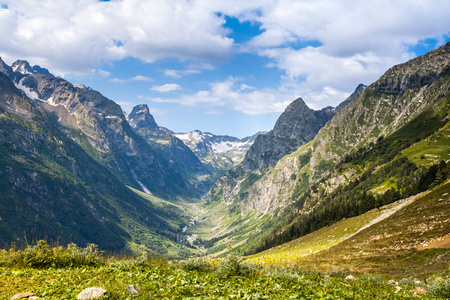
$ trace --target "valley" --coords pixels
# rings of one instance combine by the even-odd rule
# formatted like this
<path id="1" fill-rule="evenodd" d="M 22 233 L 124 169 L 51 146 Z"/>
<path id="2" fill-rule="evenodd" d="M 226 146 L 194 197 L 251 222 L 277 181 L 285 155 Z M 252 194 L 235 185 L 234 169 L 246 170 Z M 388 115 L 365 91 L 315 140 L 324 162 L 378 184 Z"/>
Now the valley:
<path id="1" fill-rule="evenodd" d="M 118 104 L 86 86 L 75 85 L 41 68 L 20 60 L 11 67 L 0 61 L 0 235 L 3 247 L 19 254 L 33 242 L 45 240 L 50 244 L 96 245 L 108 254 L 160 256 L 168 260 L 182 260 L 188 269 L 218 267 L 217 275 L 228 264 L 235 264 L 239 270 L 257 266 L 279 266 L 301 269 L 309 276 L 315 272 L 329 273 L 335 270 L 357 276 L 375 274 L 395 278 L 433 278 L 449 272 L 450 250 L 448 242 L 450 207 L 450 42 L 442 47 L 390 69 L 375 82 L 367 86 L 361 84 L 340 105 L 319 110 L 310 109 L 301 98 L 293 101 L 279 117 L 273 129 L 242 139 L 198 131 L 176 133 L 158 125 L 146 104 L 136 105 L 130 114 L 125 113 Z M 238 273 L 235 269 L 230 276 L 260 276 Z M 4 250 L 5 265 L 11 259 Z"/>

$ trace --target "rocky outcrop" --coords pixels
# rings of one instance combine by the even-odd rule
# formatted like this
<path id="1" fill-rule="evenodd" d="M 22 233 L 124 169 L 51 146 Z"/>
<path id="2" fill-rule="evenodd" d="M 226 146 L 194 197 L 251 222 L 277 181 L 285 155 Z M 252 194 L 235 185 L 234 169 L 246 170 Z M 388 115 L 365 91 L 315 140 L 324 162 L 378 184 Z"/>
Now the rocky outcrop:
<path id="1" fill-rule="evenodd" d="M 350 96 L 336 108 L 332 107 L 326 107 L 318 111 L 310 109 L 304 102 L 302 98 L 297 99 L 290 104 L 278 119 L 273 129 L 268 133 L 259 135 L 248 151 L 242 163 L 244 170 L 248 172 L 255 171 L 259 171 L 273 167 L 283 157 L 295 151 L 302 145 L 312 140 L 318 132 L 334 115 L 345 107 L 365 86 L 360 84 L 351 96 Z"/>
<path id="2" fill-rule="evenodd" d="M 277 161 L 286 155 L 293 152 L 301 145 L 313 139 L 319 130 L 324 124 L 304 102 L 303 99 L 299 98 L 290 104 L 279 118 L 274 127 L 270 132 L 258 136 L 253 144 L 248 151 L 241 165 L 245 171 L 259 171 L 275 165 Z"/>
<path id="3" fill-rule="evenodd" d="M 25 75 L 30 74 L 36 74 L 49 75 L 53 76 L 48 70 L 37 65 L 32 66 L 26 61 L 22 60 L 18 60 L 12 64 L 11 67 L 13 71 L 13 72 L 17 72 Z"/>
<path id="4" fill-rule="evenodd" d="M 127 116 L 127 120 L 132 127 L 136 129 L 140 129 L 142 128 L 152 130 L 157 130 L 158 126 L 153 117 L 150 113 L 148 106 L 144 104 L 140 105 L 138 105 L 133 108 L 131 113 Z"/>

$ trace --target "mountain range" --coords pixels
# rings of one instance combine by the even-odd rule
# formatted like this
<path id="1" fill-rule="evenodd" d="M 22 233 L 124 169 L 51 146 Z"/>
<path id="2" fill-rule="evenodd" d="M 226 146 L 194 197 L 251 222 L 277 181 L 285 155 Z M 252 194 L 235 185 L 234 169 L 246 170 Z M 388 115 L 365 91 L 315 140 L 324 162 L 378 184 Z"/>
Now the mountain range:
<path id="1" fill-rule="evenodd" d="M 220 135 L 215 135 L 211 133 L 197 130 L 187 133 L 176 133 L 175 136 L 182 140 L 197 156 L 197 157 L 215 173 L 232 168 L 240 164 L 244 158 L 245 155 L 254 142 L 258 135 L 265 133 L 263 132 L 259 132 L 252 136 L 241 139 L 235 137 Z"/>
<path id="2" fill-rule="evenodd" d="M 20 60 L 9 66 L 0 60 L 0 235 L 2 242 L 24 244 L 28 241 L 44 238 L 82 244 L 95 243 L 105 250 L 136 252 L 144 250 L 180 257 L 193 255 L 202 246 L 212 255 L 224 255 L 229 244 L 239 253 L 252 254 L 300 237 L 340 221 L 437 187 L 450 177 L 450 126 L 450 43 L 427 54 L 391 68 L 375 82 L 367 86 L 360 84 L 351 95 L 336 107 L 327 107 L 321 110 L 310 109 L 300 97 L 292 102 L 281 115 L 272 130 L 241 139 L 198 131 L 180 133 L 158 126 L 147 105 L 137 105 L 128 116 L 114 101 L 83 85 L 74 85 L 64 79 L 55 77 L 47 70 Z M 184 242 L 187 235 L 194 246 Z"/>

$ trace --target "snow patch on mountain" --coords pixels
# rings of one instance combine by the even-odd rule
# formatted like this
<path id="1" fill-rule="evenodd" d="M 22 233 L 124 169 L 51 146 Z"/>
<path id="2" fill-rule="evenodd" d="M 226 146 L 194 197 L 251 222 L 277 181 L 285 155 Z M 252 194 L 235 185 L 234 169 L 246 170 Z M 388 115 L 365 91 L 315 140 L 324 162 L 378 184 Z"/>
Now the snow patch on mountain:
<path id="1" fill-rule="evenodd" d="M 28 98 L 35 100 L 44 101 L 42 102 L 47 102 L 46 100 L 40 99 L 38 93 L 32 90 L 28 87 L 24 85 L 23 84 L 24 77 L 18 83 L 14 82 L 14 83 L 16 87 L 24 92 Z"/>
<path id="2" fill-rule="evenodd" d="M 195 152 L 205 152 L 225 153 L 231 151 L 246 150 L 252 145 L 255 138 L 257 134 L 251 137 L 248 137 L 241 139 L 234 137 L 229 136 L 215 135 L 211 133 L 207 132 L 203 132 L 196 130 L 188 133 L 177 133 L 174 135 L 180 139 Z"/>

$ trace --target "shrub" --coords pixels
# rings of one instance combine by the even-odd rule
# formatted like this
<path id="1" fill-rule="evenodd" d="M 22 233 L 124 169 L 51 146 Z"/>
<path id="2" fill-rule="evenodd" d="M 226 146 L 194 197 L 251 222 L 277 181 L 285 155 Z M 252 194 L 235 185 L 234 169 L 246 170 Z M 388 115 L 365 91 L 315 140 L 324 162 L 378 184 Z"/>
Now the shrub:
<path id="1" fill-rule="evenodd" d="M 411 288 L 414 288 L 416 284 L 415 285 L 415 280 L 414 280 L 410 278 L 404 278 L 400 280 L 399 283 L 400 286 Z"/>
<path id="2" fill-rule="evenodd" d="M 28 246 L 23 250 L 14 251 L 16 250 L 10 248 L 10 251 L 2 251 L 1 255 L 0 264 L 2 266 L 16 266 L 36 268 L 45 268 L 49 267 L 58 268 L 84 266 L 92 266 L 101 262 L 100 254 L 96 245 L 92 244 L 88 244 L 86 248 L 80 248 L 73 244 L 69 244 L 66 248 L 59 246 L 51 248 L 45 240 L 39 240 L 35 246 Z"/>
<path id="3" fill-rule="evenodd" d="M 181 266 L 184 270 L 189 271 L 198 270 L 196 271 L 203 272 L 210 272 L 214 269 L 213 267 L 206 259 L 202 258 L 198 258 L 196 259 L 189 259 L 185 261 L 181 262 Z"/>
<path id="4" fill-rule="evenodd" d="M 255 264 L 248 264 L 244 262 L 241 258 L 233 254 L 229 254 L 225 259 L 223 259 L 217 269 L 217 272 L 222 276 L 226 277 L 237 276 L 241 276 L 250 277 L 256 275 L 258 271 L 258 266 Z"/>
<path id="5" fill-rule="evenodd" d="M 337 268 L 333 268 L 329 273 L 328 275 L 331 277 L 345 278 L 346 276 L 345 271 L 341 269 Z"/>
<path id="6" fill-rule="evenodd" d="M 437 298 L 441 298 L 448 299 L 450 298 L 450 277 L 446 277 L 448 278 L 438 278 L 433 280 L 427 285 L 427 289 L 431 295 Z"/>

